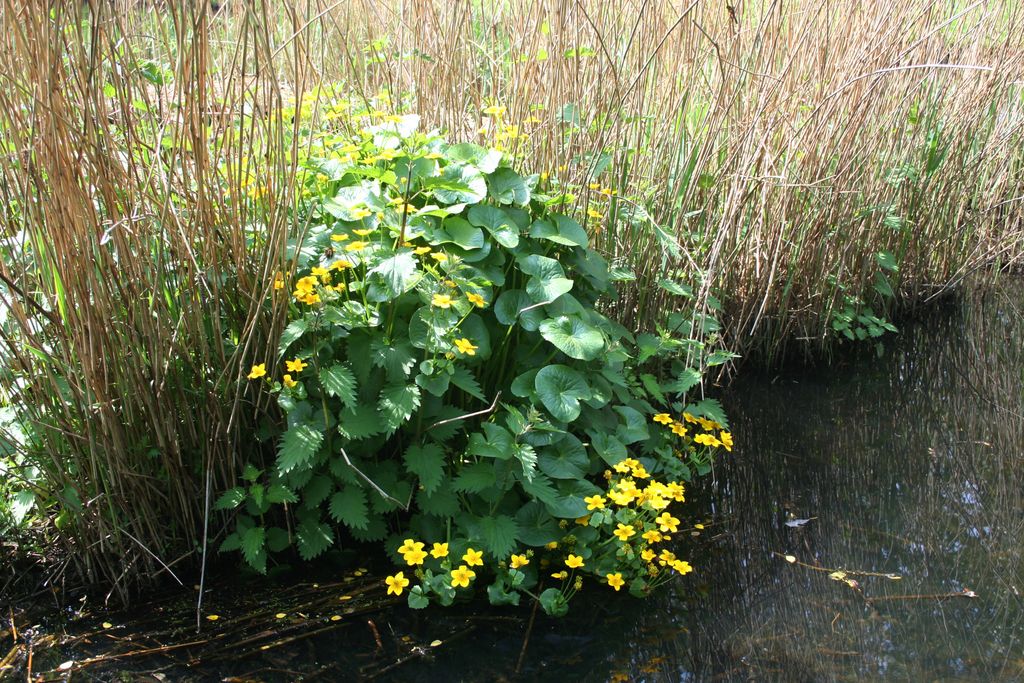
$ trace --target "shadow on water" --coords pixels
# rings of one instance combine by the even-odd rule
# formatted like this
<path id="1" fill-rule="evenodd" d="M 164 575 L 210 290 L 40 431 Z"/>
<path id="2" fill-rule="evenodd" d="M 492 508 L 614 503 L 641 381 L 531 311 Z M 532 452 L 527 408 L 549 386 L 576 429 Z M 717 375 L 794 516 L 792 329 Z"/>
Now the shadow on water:
<path id="1" fill-rule="evenodd" d="M 186 669 L 170 660 L 157 676 L 129 680 L 294 680 L 301 674 L 322 680 L 489 681 L 493 680 L 682 681 L 1024 680 L 1024 561 L 1024 282 L 1010 280 L 984 295 L 967 294 L 955 305 L 906 327 L 881 359 L 863 359 L 840 368 L 786 371 L 778 377 L 746 375 L 724 397 L 738 446 L 710 479 L 692 490 L 691 514 L 704 518 L 705 530 L 679 548 L 697 570 L 647 602 L 591 587 L 600 598 L 576 600 L 570 617 L 562 620 L 537 619 L 517 675 L 529 611 L 497 611 L 475 605 L 415 614 L 403 608 L 343 614 L 345 624 L 262 653 L 241 649 L 206 666 Z M 116 666 L 86 673 L 85 680 L 122 680 Z M 252 603 L 271 603 L 282 596 L 242 591 Z M 335 590 L 351 593 L 361 580 Z M 83 657 L 82 646 L 61 653 Z"/>

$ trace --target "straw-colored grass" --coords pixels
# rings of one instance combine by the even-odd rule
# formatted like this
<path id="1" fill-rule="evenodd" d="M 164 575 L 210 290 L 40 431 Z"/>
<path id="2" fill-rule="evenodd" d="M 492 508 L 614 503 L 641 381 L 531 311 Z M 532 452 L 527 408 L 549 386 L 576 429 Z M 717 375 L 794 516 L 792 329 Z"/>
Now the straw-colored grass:
<path id="1" fill-rule="evenodd" d="M 1019 264 L 1024 248 L 1024 9 L 1013 3 L 875 2 L 702 2 L 575 0 L 234 2 L 215 15 L 200 3 L 57 2 L 50 13 L 22 0 L 0 4 L 0 218 L 0 343 L 2 397 L 25 413 L 31 440 L 22 447 L 42 469 L 39 500 L 69 518 L 63 533 L 81 575 L 125 593 L 134 580 L 200 563 L 205 538 L 220 531 L 207 512 L 209 496 L 235 477 L 240 454 L 253 457 L 259 422 L 270 407 L 244 383 L 244 367 L 275 347 L 283 316 L 263 304 L 289 238 L 301 134 L 289 99 L 317 114 L 316 84 L 337 82 L 359 99 L 385 92 L 455 139 L 494 141 L 497 133 L 526 170 L 550 172 L 575 189 L 581 215 L 591 208 L 604 218 L 590 222 L 597 245 L 638 279 L 623 287 L 614 312 L 629 326 L 647 329 L 674 305 L 695 306 L 657 287 L 666 276 L 695 286 L 698 309 L 712 293 L 723 300 L 724 343 L 746 355 L 772 357 L 793 340 L 820 346 L 828 339 L 833 310 L 861 297 L 881 309 L 933 296 L 975 270 Z M 264 210 L 243 200 L 252 175 L 268 188 Z M 895 294 L 882 298 L 872 287 L 882 271 Z M 508 109 L 500 121 L 481 113 L 491 103 Z M 899 273 L 880 268 L 879 253 L 892 254 Z M 589 183 L 617 191 L 611 202 Z"/>

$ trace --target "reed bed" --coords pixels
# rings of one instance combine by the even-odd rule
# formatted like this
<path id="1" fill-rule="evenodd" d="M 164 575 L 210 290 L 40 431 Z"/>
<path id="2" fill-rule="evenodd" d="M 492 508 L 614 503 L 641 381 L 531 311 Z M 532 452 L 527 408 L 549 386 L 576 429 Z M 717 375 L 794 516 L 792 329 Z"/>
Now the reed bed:
<path id="1" fill-rule="evenodd" d="M 721 305 L 722 330 L 710 341 L 769 362 L 790 348 L 821 350 L 830 342 L 835 311 L 851 305 L 887 313 L 936 296 L 972 274 L 1020 265 L 1024 251 L 1024 9 L 1013 3 L 913 1 L 882 9 L 873 2 L 704 2 L 575 0 L 231 2 L 216 12 L 202 3 L 54 2 L 45 10 L 23 0 L 3 0 L 0 10 L 0 231 L 0 396 L 22 416 L 0 436 L 12 449 L 8 476 L 33 493 L 51 515 L 77 575 L 124 598 L 141 582 L 199 566 L 221 527 L 208 513 L 211 494 L 232 484 L 242 458 L 258 457 L 260 428 L 273 406 L 244 382 L 244 369 L 276 347 L 284 312 L 265 304 L 274 273 L 285 268 L 286 241 L 302 228 L 293 219 L 304 126 L 318 125 L 333 91 L 387 110 L 412 110 L 453 139 L 501 143 L 526 170 L 548 173 L 572 192 L 600 250 L 637 278 L 623 285 L 613 313 L 633 329 L 651 329 L 671 310 Z M 691 299 L 673 295 L 658 283 L 668 278 L 694 288 Z M 264 194 L 260 204 L 244 201 L 256 183 Z"/>

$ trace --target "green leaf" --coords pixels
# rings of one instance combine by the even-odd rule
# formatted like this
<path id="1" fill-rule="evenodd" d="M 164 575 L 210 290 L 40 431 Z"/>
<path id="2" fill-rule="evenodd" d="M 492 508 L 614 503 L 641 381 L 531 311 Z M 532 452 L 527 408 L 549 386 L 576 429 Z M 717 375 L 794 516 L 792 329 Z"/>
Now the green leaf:
<path id="1" fill-rule="evenodd" d="M 591 326 L 575 316 L 562 316 L 552 319 L 548 319 L 541 323 L 539 329 L 542 337 L 568 356 L 575 359 L 588 361 L 597 358 L 605 348 L 604 337 L 598 329 Z"/>
<path id="2" fill-rule="evenodd" d="M 693 289 L 687 285 L 681 284 L 667 278 L 659 279 L 658 285 L 663 289 L 669 293 L 687 298 L 693 298 Z"/>
<path id="3" fill-rule="evenodd" d="M 451 377 L 451 383 L 458 387 L 470 395 L 481 400 L 486 400 L 479 383 L 470 370 L 463 366 L 459 365 L 455 367 L 453 375 Z"/>
<path id="4" fill-rule="evenodd" d="M 269 485 L 266 495 L 266 500 L 270 503 L 278 504 L 283 503 L 293 504 L 298 502 L 298 497 L 291 489 L 279 483 Z"/>
<path id="5" fill-rule="evenodd" d="M 544 239 L 561 245 L 581 247 L 585 248 L 588 244 L 588 237 L 585 230 L 575 220 L 556 213 L 549 218 L 539 219 L 530 226 L 530 237 L 537 239 Z"/>
<path id="6" fill-rule="evenodd" d="M 245 489 L 241 487 L 234 487 L 225 492 L 219 497 L 214 506 L 214 510 L 227 510 L 236 508 L 245 500 L 246 494 Z"/>
<path id="7" fill-rule="evenodd" d="M 334 489 L 334 482 L 330 477 L 325 474 L 317 474 L 308 481 L 302 488 L 302 496 L 301 496 L 303 507 L 310 509 L 314 508 L 329 496 Z"/>
<path id="8" fill-rule="evenodd" d="M 492 463 L 480 462 L 468 465 L 464 465 L 452 484 L 452 489 L 457 492 L 470 493 L 478 493 L 491 487 L 496 483 L 495 468 Z"/>
<path id="9" fill-rule="evenodd" d="M 688 406 L 685 410 L 698 417 L 704 417 L 719 423 L 728 430 L 728 420 L 725 412 L 720 402 L 716 399 L 704 399 Z"/>
<path id="10" fill-rule="evenodd" d="M 433 190 L 433 194 L 438 200 L 447 204 L 476 204 L 484 200 L 487 194 L 487 186 L 484 176 L 476 167 L 469 165 L 448 164 L 439 178 L 427 178 L 423 180 L 424 188 Z"/>
<path id="11" fill-rule="evenodd" d="M 875 254 L 875 259 L 878 265 L 883 269 L 892 272 L 898 272 L 899 267 L 895 257 L 891 252 L 882 251 Z"/>
<path id="12" fill-rule="evenodd" d="M 494 305 L 494 315 L 502 325 L 509 326 L 519 324 L 524 330 L 529 332 L 536 331 L 539 327 L 540 322 L 545 318 L 544 314 L 538 306 L 529 310 L 535 303 L 524 290 L 513 289 L 503 291 L 498 297 Z"/>
<path id="13" fill-rule="evenodd" d="M 670 392 L 682 394 L 688 391 L 699 384 L 702 378 L 701 374 L 698 370 L 691 368 L 686 368 L 679 376 L 676 380 L 669 382 L 664 385 L 664 389 Z"/>
<path id="14" fill-rule="evenodd" d="M 389 344 L 383 338 L 376 338 L 371 345 L 371 358 L 374 366 L 385 368 L 389 382 L 400 383 L 406 379 L 416 363 L 412 347 L 408 342 L 396 341 Z"/>
<path id="15" fill-rule="evenodd" d="M 531 276 L 527 282 L 526 291 L 535 303 L 548 302 L 553 302 L 560 296 L 572 290 L 574 284 L 572 280 L 566 278 L 562 266 L 557 260 L 535 254 L 518 257 L 518 262 L 521 270 Z"/>
<path id="16" fill-rule="evenodd" d="M 645 373 L 640 375 L 641 382 L 648 393 L 656 400 L 663 405 L 668 402 L 662 391 L 661 387 L 657 379 L 653 374 Z"/>
<path id="17" fill-rule="evenodd" d="M 537 465 L 537 457 L 535 449 L 530 444 L 520 443 L 514 443 L 512 449 L 512 454 L 514 458 L 520 462 L 523 475 L 526 481 L 532 481 Z"/>
<path id="18" fill-rule="evenodd" d="M 539 469 L 553 479 L 581 479 L 585 477 L 590 463 L 586 450 L 581 441 L 571 434 L 567 434 L 556 443 L 543 449 L 540 453 L 538 460 Z"/>
<path id="19" fill-rule="evenodd" d="M 489 195 L 500 204 L 512 204 L 518 206 L 525 206 L 529 203 L 531 196 L 530 190 L 521 176 L 508 168 L 498 168 L 488 176 Z"/>
<path id="20" fill-rule="evenodd" d="M 500 460 L 511 458 L 514 441 L 512 434 L 499 425 L 489 422 L 481 425 L 482 433 L 477 432 L 470 435 L 467 447 L 467 454 L 472 456 L 492 458 Z"/>
<path id="21" fill-rule="evenodd" d="M 711 367 L 721 365 L 729 361 L 740 357 L 739 354 L 724 350 L 716 350 L 706 358 L 705 363 L 708 367 Z"/>
<path id="22" fill-rule="evenodd" d="M 518 531 L 516 522 L 513 518 L 503 515 L 478 518 L 471 526 L 474 536 L 478 536 L 483 542 L 486 551 L 498 559 L 505 559 L 515 548 L 515 541 Z"/>
<path id="23" fill-rule="evenodd" d="M 334 494 L 331 498 L 329 506 L 330 515 L 336 521 L 343 523 L 351 528 L 366 529 L 368 524 L 368 512 L 365 493 L 361 488 L 355 485 L 349 484 L 342 490 Z"/>
<path id="24" fill-rule="evenodd" d="M 428 595 L 424 594 L 422 586 L 417 585 L 412 587 L 409 592 L 407 600 L 409 608 L 414 609 L 425 609 L 429 604 L 429 600 Z"/>
<path id="25" fill-rule="evenodd" d="M 568 604 L 559 588 L 548 588 L 542 592 L 539 598 L 539 603 L 544 612 L 550 616 L 557 617 L 565 616 L 568 612 Z"/>
<path id="26" fill-rule="evenodd" d="M 548 513 L 544 505 L 537 501 L 530 501 L 521 508 L 516 515 L 517 529 L 517 537 L 519 541 L 527 545 L 538 547 L 545 545 L 560 538 L 561 534 L 557 521 Z"/>
<path id="27" fill-rule="evenodd" d="M 353 406 L 356 402 L 356 380 L 352 372 L 345 364 L 336 364 L 320 371 L 320 382 L 328 395 L 339 397 L 346 406 Z"/>
<path id="28" fill-rule="evenodd" d="M 367 281 L 369 286 L 367 290 L 367 298 L 372 301 L 380 302 L 392 300 L 413 289 L 422 276 L 422 272 L 418 270 L 416 260 L 411 251 L 402 251 L 382 261 L 367 272 Z"/>
<path id="29" fill-rule="evenodd" d="M 334 541 L 332 529 L 327 524 L 319 523 L 313 519 L 306 519 L 296 527 L 296 538 L 298 551 L 303 560 L 309 561 L 323 553 Z"/>
<path id="30" fill-rule="evenodd" d="M 496 207 L 478 204 L 470 208 L 467 217 L 473 225 L 486 229 L 500 245 L 510 249 L 517 247 L 519 243 L 519 231 L 513 219 L 504 211 Z"/>
<path id="31" fill-rule="evenodd" d="M 646 420 L 640 412 L 628 406 L 617 406 L 613 408 L 622 418 L 624 423 L 616 430 L 616 437 L 624 444 L 630 444 L 648 439 L 650 435 L 648 429 Z"/>
<path id="32" fill-rule="evenodd" d="M 378 405 L 381 414 L 384 419 L 384 429 L 386 433 L 392 433 L 408 420 L 420 404 L 420 389 L 416 384 L 409 385 L 393 385 L 385 387 L 381 392 Z"/>
<path id="33" fill-rule="evenodd" d="M 253 569 L 262 574 L 266 572 L 266 566 L 267 556 L 264 550 L 265 538 L 265 531 L 263 527 L 259 526 L 254 526 L 245 531 L 241 536 L 241 548 L 244 559 Z"/>
<path id="34" fill-rule="evenodd" d="M 266 530 L 266 547 L 271 552 L 281 552 L 291 544 L 291 540 L 288 533 L 284 528 L 276 527 L 271 527 Z"/>
<path id="35" fill-rule="evenodd" d="M 625 445 L 614 436 L 609 435 L 602 431 L 588 431 L 588 435 L 591 440 L 591 444 L 597 454 L 609 465 L 614 465 L 629 457 Z"/>
<path id="36" fill-rule="evenodd" d="M 444 220 L 440 233 L 437 235 L 439 243 L 453 243 L 464 249 L 470 250 L 482 248 L 485 242 L 483 232 L 480 228 L 475 227 L 462 217 L 454 216 Z"/>
<path id="37" fill-rule="evenodd" d="M 496 606 L 509 605 L 518 606 L 520 602 L 520 593 L 517 591 L 507 591 L 500 580 L 497 580 L 487 587 L 487 593 L 490 604 Z"/>
<path id="38" fill-rule="evenodd" d="M 301 318 L 291 322 L 285 329 L 282 334 L 280 340 L 278 350 L 279 357 L 283 357 L 289 347 L 303 335 L 308 329 L 309 323 L 306 318 Z"/>
<path id="39" fill-rule="evenodd" d="M 428 444 L 424 445 L 412 445 L 405 451 L 404 458 L 406 469 L 419 478 L 424 491 L 429 494 L 434 492 L 444 477 L 444 468 L 445 460 L 443 450 L 436 444 Z"/>
<path id="40" fill-rule="evenodd" d="M 280 474 L 286 474 L 293 469 L 308 464 L 319 448 L 323 439 L 323 433 L 307 424 L 297 424 L 287 430 L 280 441 L 278 457 L 276 462 L 277 470 Z"/>
<path id="41" fill-rule="evenodd" d="M 366 438 L 380 433 L 383 426 L 376 406 L 372 404 L 359 404 L 339 413 L 339 432 L 348 439 L 355 440 Z"/>
<path id="42" fill-rule="evenodd" d="M 446 483 L 438 487 L 434 492 L 429 494 L 421 490 L 417 496 L 417 504 L 420 510 L 426 514 L 444 518 L 454 516 L 462 509 L 458 498 Z"/>
<path id="43" fill-rule="evenodd" d="M 544 406 L 555 419 L 564 422 L 571 422 L 579 416 L 581 410 L 580 401 L 590 397 L 591 391 L 582 375 L 568 366 L 555 364 L 547 366 L 539 371 L 535 380 L 535 389 Z"/>

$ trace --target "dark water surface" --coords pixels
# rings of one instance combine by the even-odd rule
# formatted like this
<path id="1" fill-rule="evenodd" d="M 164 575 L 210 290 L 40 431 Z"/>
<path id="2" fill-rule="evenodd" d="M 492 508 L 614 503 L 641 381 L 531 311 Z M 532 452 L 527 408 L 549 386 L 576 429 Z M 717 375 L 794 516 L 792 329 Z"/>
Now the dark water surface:
<path id="1" fill-rule="evenodd" d="M 697 569 L 647 602 L 612 594 L 605 588 L 585 588 L 565 620 L 536 619 L 519 669 L 529 610 L 500 611 L 478 605 L 413 614 L 401 607 L 366 618 L 346 616 L 354 624 L 260 654 L 243 654 L 199 667 L 170 666 L 126 680 L 294 680 L 304 673 L 321 680 L 491 681 L 498 680 L 605 681 L 845 681 L 886 679 L 896 681 L 1024 681 L 1024 332 L 1024 285 L 1009 280 L 984 296 L 971 294 L 912 324 L 887 343 L 885 357 L 860 359 L 827 368 L 786 370 L 773 377 L 747 373 L 724 397 L 737 443 L 733 454 L 691 492 L 690 512 L 706 529 L 678 550 Z M 116 667 L 81 671 L 76 680 L 117 679 Z M 273 591 L 250 599 L 273 603 Z M 136 672 L 154 667 L 124 662 Z M 899 581 L 869 573 L 898 575 Z"/>

